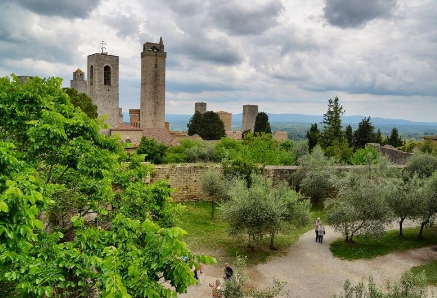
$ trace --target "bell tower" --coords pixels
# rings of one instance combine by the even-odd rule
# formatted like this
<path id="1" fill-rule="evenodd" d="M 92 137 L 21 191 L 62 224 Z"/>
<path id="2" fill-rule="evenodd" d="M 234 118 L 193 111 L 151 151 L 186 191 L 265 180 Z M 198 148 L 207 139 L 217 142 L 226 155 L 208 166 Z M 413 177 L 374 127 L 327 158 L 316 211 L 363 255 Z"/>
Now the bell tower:
<path id="1" fill-rule="evenodd" d="M 87 56 L 88 82 L 88 95 L 92 100 L 92 101 L 97 107 L 98 116 L 108 115 L 106 123 L 113 127 L 119 124 L 119 56 L 110 55 L 102 50 L 102 53 L 98 53 Z"/>
<path id="2" fill-rule="evenodd" d="M 140 127 L 144 129 L 157 128 L 165 128 L 165 78 L 166 58 L 167 54 L 164 50 L 164 44 L 161 36 L 159 43 L 147 42 L 143 44 L 143 50 L 141 54 L 141 87 L 140 110 Z"/>

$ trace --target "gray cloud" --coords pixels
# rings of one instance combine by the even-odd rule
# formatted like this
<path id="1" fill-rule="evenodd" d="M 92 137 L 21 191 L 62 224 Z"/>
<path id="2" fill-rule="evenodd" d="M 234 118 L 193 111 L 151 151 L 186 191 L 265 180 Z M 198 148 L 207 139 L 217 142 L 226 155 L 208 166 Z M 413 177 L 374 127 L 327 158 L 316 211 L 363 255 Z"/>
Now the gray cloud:
<path id="1" fill-rule="evenodd" d="M 277 18 L 284 8 L 282 4 L 279 0 L 272 0 L 262 5 L 258 4 L 242 5 L 240 1 L 219 1 L 211 5 L 208 9 L 211 17 L 215 25 L 227 31 L 231 35 L 259 35 L 278 24 Z"/>
<path id="2" fill-rule="evenodd" d="M 140 22 L 139 18 L 135 15 L 133 15 L 127 16 L 122 14 L 119 14 L 105 18 L 105 22 L 116 30 L 118 36 L 123 38 L 128 36 L 137 35 L 139 32 L 139 28 Z"/>
<path id="3" fill-rule="evenodd" d="M 359 0 L 326 0 L 326 5 L 324 8 L 324 16 L 330 24 L 338 27 L 349 28 L 354 28 L 362 26 L 368 22 L 375 19 L 387 17 L 392 15 L 397 6 L 397 0 L 365 0 L 367 1 Z"/>
<path id="4" fill-rule="evenodd" d="M 29 10 L 37 14 L 49 16 L 58 16 L 68 18 L 86 18 L 92 10 L 98 6 L 101 0 L 37 0 L 16 0 L 15 3 L 19 4 L 24 8 Z"/>

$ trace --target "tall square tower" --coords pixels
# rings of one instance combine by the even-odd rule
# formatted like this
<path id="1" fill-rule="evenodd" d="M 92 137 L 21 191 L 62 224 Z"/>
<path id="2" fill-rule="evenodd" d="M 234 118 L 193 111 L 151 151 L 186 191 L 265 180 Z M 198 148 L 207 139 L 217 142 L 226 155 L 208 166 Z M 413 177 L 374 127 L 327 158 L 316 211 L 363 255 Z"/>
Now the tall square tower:
<path id="1" fill-rule="evenodd" d="M 85 73 L 81 70 L 79 68 L 74 72 L 73 73 L 73 80 L 70 81 L 70 87 L 75 89 L 78 93 L 83 93 L 87 94 L 87 82 L 85 79 Z"/>
<path id="2" fill-rule="evenodd" d="M 146 42 L 143 46 L 143 50 L 141 54 L 141 83 L 140 116 L 140 124 L 142 129 L 159 128 L 165 128 L 165 78 L 166 58 L 167 54 L 164 50 L 164 45 L 161 37 L 159 43 Z"/>
<path id="3" fill-rule="evenodd" d="M 98 116 L 108 115 L 108 119 L 105 121 L 112 127 L 119 125 L 119 57 L 105 53 L 98 53 L 87 56 L 88 82 L 88 95 L 97 107 Z"/>

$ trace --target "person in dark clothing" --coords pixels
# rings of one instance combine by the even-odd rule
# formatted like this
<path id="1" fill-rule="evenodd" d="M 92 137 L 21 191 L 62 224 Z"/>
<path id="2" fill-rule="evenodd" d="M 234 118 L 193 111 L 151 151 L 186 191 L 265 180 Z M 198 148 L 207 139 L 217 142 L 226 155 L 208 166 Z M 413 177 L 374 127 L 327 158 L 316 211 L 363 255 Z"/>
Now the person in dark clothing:
<path id="1" fill-rule="evenodd" d="M 233 274 L 233 270 L 231 266 L 230 267 L 229 263 L 225 263 L 224 273 L 224 277 L 226 281 L 227 280 L 231 279 Z"/>

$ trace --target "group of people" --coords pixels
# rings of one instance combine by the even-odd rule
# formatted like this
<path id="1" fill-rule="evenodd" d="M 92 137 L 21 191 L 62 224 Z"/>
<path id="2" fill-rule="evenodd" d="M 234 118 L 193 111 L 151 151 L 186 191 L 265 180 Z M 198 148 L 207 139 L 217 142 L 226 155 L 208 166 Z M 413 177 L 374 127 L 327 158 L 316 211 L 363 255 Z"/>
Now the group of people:
<path id="1" fill-rule="evenodd" d="M 209 284 L 209 285 L 212 289 L 212 297 L 222 297 L 221 290 L 221 284 L 220 280 L 217 279 L 214 284 Z M 225 263 L 224 274 L 223 279 L 224 277 L 225 282 L 231 280 L 233 275 L 233 270 L 229 263 Z"/>
<path id="2" fill-rule="evenodd" d="M 325 228 L 322 224 L 320 217 L 318 218 L 317 219 L 315 224 L 316 242 L 319 242 L 321 245 L 323 241 L 323 237 L 325 234 Z"/>

